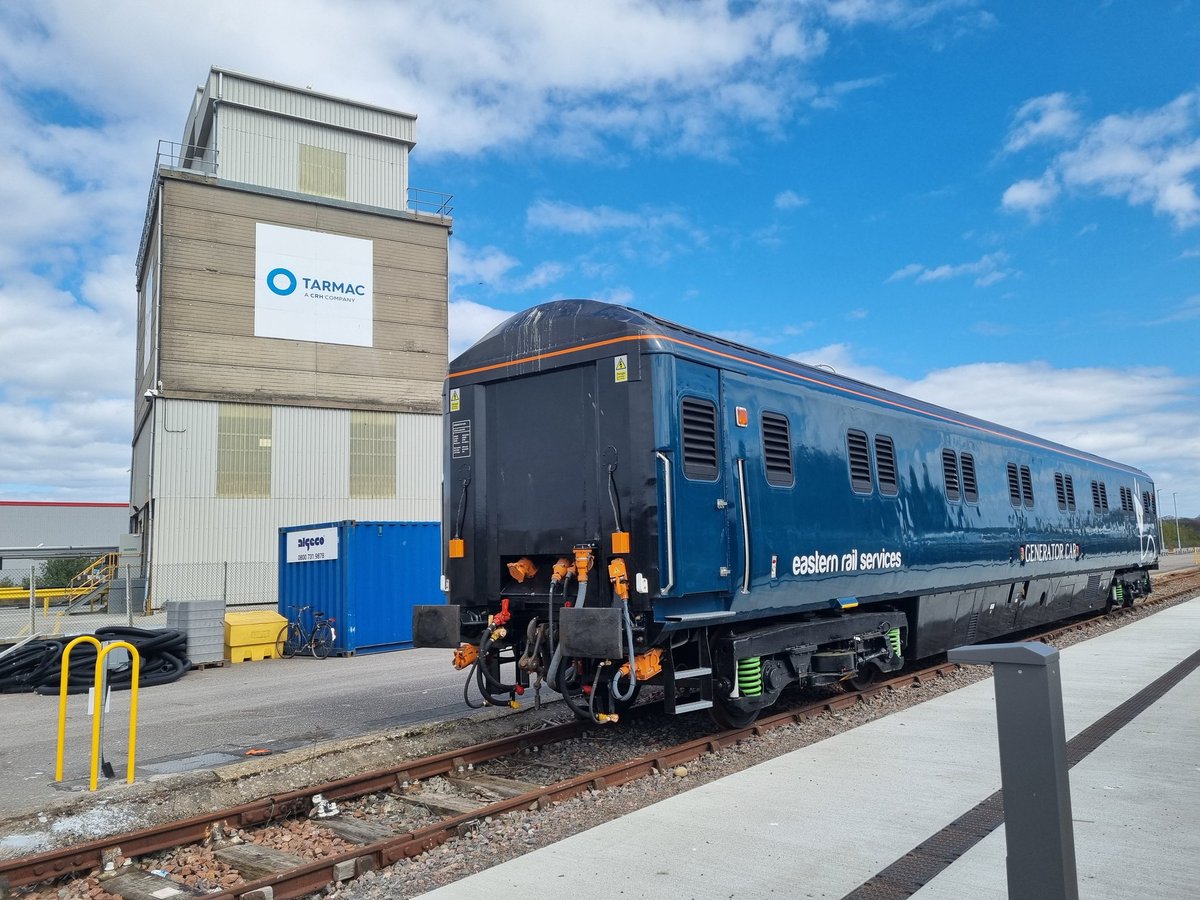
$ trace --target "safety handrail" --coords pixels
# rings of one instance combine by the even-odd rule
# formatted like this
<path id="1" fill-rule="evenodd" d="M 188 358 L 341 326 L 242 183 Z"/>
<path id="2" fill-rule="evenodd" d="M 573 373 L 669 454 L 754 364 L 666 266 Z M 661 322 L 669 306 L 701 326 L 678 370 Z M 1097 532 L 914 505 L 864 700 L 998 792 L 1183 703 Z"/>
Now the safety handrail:
<path id="1" fill-rule="evenodd" d="M 750 526 L 747 489 L 745 474 L 745 459 L 740 457 L 737 461 L 737 468 L 743 536 L 743 553 L 744 557 L 743 578 L 741 593 L 749 593 L 751 574 L 751 561 Z"/>
<path id="2" fill-rule="evenodd" d="M 140 676 L 140 653 L 134 645 L 125 641 L 113 641 L 105 646 L 93 635 L 82 635 L 69 642 L 63 650 L 61 670 L 55 781 L 60 783 L 63 778 L 63 761 L 65 745 L 66 713 L 68 691 L 70 654 L 74 647 L 81 643 L 91 643 L 96 647 L 97 653 L 94 681 L 94 710 L 92 730 L 92 748 L 89 773 L 89 789 L 94 792 L 97 788 L 100 751 L 100 733 L 104 699 L 101 688 L 101 679 L 107 654 L 118 647 L 125 648 L 130 652 L 132 663 L 132 673 L 127 768 L 127 784 L 134 782 L 138 693 Z"/>
<path id="3" fill-rule="evenodd" d="M 69 606 L 86 596 L 98 587 L 110 582 L 116 575 L 118 553 L 108 553 L 96 559 L 76 575 L 68 582 L 66 598 Z M 45 600 L 45 607 L 44 612 L 48 612 L 49 599 L 48 595 Z"/>
<path id="4" fill-rule="evenodd" d="M 668 575 L 668 582 L 660 588 L 660 593 L 666 595 L 673 589 L 675 577 L 674 562 L 674 548 L 673 535 L 674 529 L 672 476 L 670 460 L 666 455 L 659 451 L 655 451 L 655 456 L 663 463 L 664 473 L 665 520 L 666 532 L 666 555 Z"/>

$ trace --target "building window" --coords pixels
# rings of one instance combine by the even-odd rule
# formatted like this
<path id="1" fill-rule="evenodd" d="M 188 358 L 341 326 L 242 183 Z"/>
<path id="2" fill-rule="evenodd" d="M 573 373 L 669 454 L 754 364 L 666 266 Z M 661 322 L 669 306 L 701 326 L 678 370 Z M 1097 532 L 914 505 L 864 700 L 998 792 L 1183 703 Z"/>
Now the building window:
<path id="1" fill-rule="evenodd" d="M 960 458 L 962 471 L 962 487 L 965 500 L 973 503 L 978 501 L 978 489 L 976 471 L 973 456 L 967 453 L 963 453 Z"/>
<path id="2" fill-rule="evenodd" d="M 715 405 L 710 401 L 693 397 L 682 397 L 681 402 L 682 443 L 684 462 L 683 466 L 685 476 L 691 479 L 714 481 L 718 479 L 718 449 Z"/>
<path id="3" fill-rule="evenodd" d="M 299 144 L 299 192 L 338 199 L 347 199 L 347 157 L 345 152 Z"/>
<path id="4" fill-rule="evenodd" d="M 395 499 L 397 490 L 396 421 L 394 414 L 382 412 L 351 411 L 349 468 L 350 474 L 350 497 L 354 499 Z"/>
<path id="5" fill-rule="evenodd" d="M 785 415 L 767 412 L 763 412 L 761 419 L 766 480 L 769 484 L 779 486 L 791 486 L 793 482 L 793 466 L 789 422 Z"/>
<path id="6" fill-rule="evenodd" d="M 889 436 L 875 435 L 875 446 L 876 470 L 880 493 L 889 496 L 894 496 L 898 494 L 898 481 L 893 440 Z"/>
<path id="7" fill-rule="evenodd" d="M 219 407 L 218 422 L 217 496 L 235 498 L 264 498 L 271 496 L 272 448 L 272 409 L 266 406 L 222 403 Z"/>
<path id="8" fill-rule="evenodd" d="M 873 491 L 867 433 L 857 430 L 850 430 L 847 434 L 847 442 L 849 466 L 852 489 L 855 493 L 869 494 Z"/>
<path id="9" fill-rule="evenodd" d="M 942 452 L 942 462 L 946 496 L 950 501 L 958 501 L 961 495 L 957 456 L 954 451 L 945 448 Z"/>

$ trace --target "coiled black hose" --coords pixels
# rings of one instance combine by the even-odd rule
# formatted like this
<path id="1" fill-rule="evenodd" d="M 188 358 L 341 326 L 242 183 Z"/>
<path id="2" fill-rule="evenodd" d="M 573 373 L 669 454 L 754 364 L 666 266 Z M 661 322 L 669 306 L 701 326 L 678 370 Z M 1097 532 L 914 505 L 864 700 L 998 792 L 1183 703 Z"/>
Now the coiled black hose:
<path id="1" fill-rule="evenodd" d="M 187 656 L 187 638 L 183 632 L 163 629 L 145 629 L 122 626 L 106 626 L 96 630 L 95 635 L 100 641 L 123 640 L 137 648 L 140 658 L 139 688 L 174 682 L 183 676 L 192 666 Z M 62 653 L 72 637 L 57 637 L 29 643 L 0 660 L 0 693 L 35 692 L 46 695 L 58 695 L 60 688 Z M 68 694 L 84 693 L 94 685 L 96 650 L 90 643 L 80 643 L 72 649 L 68 674 Z M 130 689 L 132 680 L 132 661 L 108 672 L 109 686 L 117 690 Z"/>

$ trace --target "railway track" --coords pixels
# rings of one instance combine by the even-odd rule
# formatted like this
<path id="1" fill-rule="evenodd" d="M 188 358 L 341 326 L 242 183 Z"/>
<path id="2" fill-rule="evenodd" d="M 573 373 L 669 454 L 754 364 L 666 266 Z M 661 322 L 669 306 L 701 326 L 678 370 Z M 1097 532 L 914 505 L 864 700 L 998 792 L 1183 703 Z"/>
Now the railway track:
<path id="1" fill-rule="evenodd" d="M 545 808 L 578 795 L 610 788 L 676 767 L 776 729 L 855 706 L 875 696 L 941 678 L 959 667 L 942 661 L 875 684 L 863 690 L 806 700 L 742 728 L 697 736 L 642 752 L 646 734 L 639 721 L 625 734 L 631 747 L 628 757 L 619 762 L 547 780 L 542 751 L 556 744 L 585 743 L 593 734 L 592 727 L 570 722 L 412 760 L 390 767 L 192 817 L 185 820 L 0 863 L 0 898 L 27 896 L 38 885 L 56 883 L 45 896 L 55 896 L 68 878 L 84 897 L 99 885 L 111 896 L 135 899 L 164 896 L 164 888 L 178 890 L 174 897 L 203 896 L 225 900 L 276 900 L 301 897 L 428 851 L 484 821 L 513 812 Z M 188 873 L 166 871 L 163 854 L 185 845 L 196 845 L 214 860 L 198 888 L 177 880 Z M 1134 607 L 1136 611 L 1191 595 L 1200 587 L 1200 575 L 1194 571 L 1167 574 L 1156 580 L 1156 594 Z M 1035 635 L 1051 641 L 1092 624 L 1102 613 Z M 323 846 L 324 855 L 315 860 L 278 848 L 280 838 L 310 847 Z M 370 821 L 362 798 L 385 798 L 394 815 Z M 631 718 L 647 719 L 658 712 L 655 703 L 634 710 Z M 278 833 L 286 824 L 294 828 L 304 823 L 295 835 Z M 1121 617 L 1128 609 L 1106 615 Z"/>

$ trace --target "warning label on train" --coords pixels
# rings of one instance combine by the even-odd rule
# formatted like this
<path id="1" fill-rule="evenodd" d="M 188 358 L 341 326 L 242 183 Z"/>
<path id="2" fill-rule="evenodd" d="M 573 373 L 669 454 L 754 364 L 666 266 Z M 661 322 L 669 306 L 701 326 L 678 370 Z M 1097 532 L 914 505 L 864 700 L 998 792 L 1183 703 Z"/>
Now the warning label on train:
<path id="1" fill-rule="evenodd" d="M 451 422 L 451 453 L 452 459 L 467 458 L 471 457 L 471 420 L 462 420 Z"/>
<path id="2" fill-rule="evenodd" d="M 620 355 L 615 357 L 614 370 L 615 383 L 624 383 L 628 381 L 628 355 Z"/>
<path id="3" fill-rule="evenodd" d="M 863 572 L 896 569 L 903 567 L 902 553 L 898 551 L 879 550 L 862 552 L 856 548 L 844 554 L 815 552 L 805 555 L 794 556 L 792 563 L 792 574 L 796 576 L 819 575 L 843 572 Z"/>

